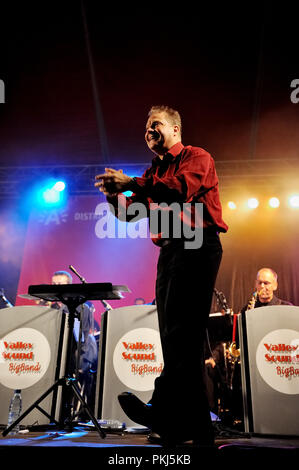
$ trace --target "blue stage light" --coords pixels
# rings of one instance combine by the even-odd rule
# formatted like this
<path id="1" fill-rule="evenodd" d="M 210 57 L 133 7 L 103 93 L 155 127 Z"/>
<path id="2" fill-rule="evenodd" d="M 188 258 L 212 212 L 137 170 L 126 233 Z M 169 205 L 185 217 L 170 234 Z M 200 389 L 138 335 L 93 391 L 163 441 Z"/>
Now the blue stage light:
<path id="1" fill-rule="evenodd" d="M 55 204 L 59 202 L 60 198 L 60 192 L 53 188 L 49 188 L 44 191 L 43 190 L 42 196 L 45 203 L 50 204 Z"/>
<path id="2" fill-rule="evenodd" d="M 65 198 L 65 192 L 66 184 L 62 180 L 56 181 L 52 179 L 44 183 L 42 187 L 38 190 L 37 197 L 41 205 L 46 206 L 56 206 L 60 205 L 64 202 Z"/>
<path id="3" fill-rule="evenodd" d="M 52 189 L 56 191 L 61 192 L 66 188 L 66 185 L 64 181 L 57 181 L 54 185 Z"/>

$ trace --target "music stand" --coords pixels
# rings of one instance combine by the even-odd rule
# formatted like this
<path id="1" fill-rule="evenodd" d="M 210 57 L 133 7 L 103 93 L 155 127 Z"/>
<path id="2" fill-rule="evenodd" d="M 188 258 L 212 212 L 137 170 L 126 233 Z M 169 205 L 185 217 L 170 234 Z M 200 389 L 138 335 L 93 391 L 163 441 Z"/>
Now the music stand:
<path id="1" fill-rule="evenodd" d="M 54 418 L 53 420 L 59 429 L 65 429 L 72 430 L 72 396 L 76 397 L 79 401 L 102 438 L 106 438 L 106 435 L 93 414 L 90 408 L 83 398 L 77 385 L 77 380 L 71 376 L 71 358 L 72 350 L 74 321 L 78 314 L 76 311 L 77 307 L 89 300 L 114 300 L 122 298 L 121 292 L 131 292 L 126 286 L 114 286 L 110 283 L 84 283 L 86 284 L 41 285 L 29 286 L 28 294 L 36 298 L 52 302 L 57 301 L 63 303 L 68 309 L 68 324 L 69 328 L 68 332 L 66 354 L 66 362 L 65 375 L 59 379 L 43 394 L 13 423 L 3 431 L 2 435 L 5 436 L 35 408 L 45 414 L 49 419 L 53 419 L 48 413 L 39 406 L 39 403 L 60 386 L 62 387 L 62 410 L 58 423 Z"/>

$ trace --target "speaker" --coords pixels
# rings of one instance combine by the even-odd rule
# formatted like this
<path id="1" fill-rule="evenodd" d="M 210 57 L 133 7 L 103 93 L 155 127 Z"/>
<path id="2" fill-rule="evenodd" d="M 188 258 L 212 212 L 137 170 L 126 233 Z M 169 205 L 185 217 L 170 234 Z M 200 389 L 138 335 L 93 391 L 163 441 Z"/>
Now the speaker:
<path id="1" fill-rule="evenodd" d="M 163 357 L 160 340 L 156 305 L 135 305 L 107 311 L 102 315 L 99 355 L 96 390 L 96 399 L 95 416 L 99 419 L 112 419 L 124 422 L 127 427 L 136 427 L 136 424 L 125 415 L 118 402 L 117 395 L 125 391 L 132 392 L 146 403 L 151 398 L 155 380 L 163 370 Z"/>
<path id="2" fill-rule="evenodd" d="M 22 399 L 22 412 L 26 411 L 64 372 L 65 362 L 65 350 L 64 345 L 67 332 L 66 315 L 62 311 L 43 306 L 21 306 L 17 307 L 0 309 L 0 421 L 1 425 L 7 425 L 9 404 L 15 389 L 21 389 Z M 52 417 L 58 419 L 61 401 L 61 392 L 52 393 L 41 402 L 39 406 Z M 21 421 L 20 425 L 47 424 L 50 422 L 49 418 L 35 408 Z"/>

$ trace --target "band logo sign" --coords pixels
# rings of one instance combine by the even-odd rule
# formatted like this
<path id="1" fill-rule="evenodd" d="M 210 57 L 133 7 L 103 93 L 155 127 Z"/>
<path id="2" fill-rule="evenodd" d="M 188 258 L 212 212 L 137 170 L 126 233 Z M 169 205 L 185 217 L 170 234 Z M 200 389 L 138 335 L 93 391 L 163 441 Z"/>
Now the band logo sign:
<path id="1" fill-rule="evenodd" d="M 0 339 L 0 382 L 6 387 L 14 389 L 25 389 L 35 384 L 43 377 L 47 370 L 50 362 L 51 353 L 49 344 L 45 336 L 37 330 L 30 328 L 19 328 L 11 332 L 4 337 Z"/>
<path id="2" fill-rule="evenodd" d="M 149 328 L 140 328 L 127 332 L 118 342 L 115 348 L 113 358 L 113 363 L 115 372 L 119 379 L 129 388 L 140 391 L 146 391 L 153 390 L 156 377 L 160 375 L 163 369 L 163 358 L 159 334 L 157 330 Z"/>
<path id="3" fill-rule="evenodd" d="M 284 329 L 273 331 L 265 336 L 260 342 L 257 348 L 256 355 L 256 361 L 259 372 L 262 377 L 269 386 L 282 393 L 291 394 L 299 394 L 299 332 L 293 330 Z"/>

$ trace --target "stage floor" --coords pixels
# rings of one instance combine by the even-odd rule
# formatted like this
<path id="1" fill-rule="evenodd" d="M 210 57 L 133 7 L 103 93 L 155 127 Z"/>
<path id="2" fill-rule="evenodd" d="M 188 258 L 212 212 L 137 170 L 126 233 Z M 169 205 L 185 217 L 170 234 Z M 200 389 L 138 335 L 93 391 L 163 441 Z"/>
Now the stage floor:
<path id="1" fill-rule="evenodd" d="M 256 462 L 256 458 L 266 458 L 268 462 L 290 462 L 299 458 L 299 437 L 282 437 L 241 436 L 230 437 L 216 436 L 215 448 L 200 448 L 190 445 L 178 446 L 174 448 L 165 448 L 159 445 L 154 445 L 148 442 L 145 434 L 125 433 L 121 434 L 107 433 L 104 439 L 95 431 L 78 426 L 74 428 L 72 432 L 47 430 L 42 432 L 28 432 L 12 436 L 0 436 L 0 448 L 2 457 L 8 458 L 10 462 L 19 463 L 33 459 L 41 459 L 38 466 L 49 463 L 52 467 L 55 463 L 55 459 L 66 458 L 68 463 L 89 466 L 101 463 L 101 469 L 124 465 L 129 468 L 152 468 L 176 467 L 199 468 L 204 459 L 214 463 L 241 463 Z"/>

